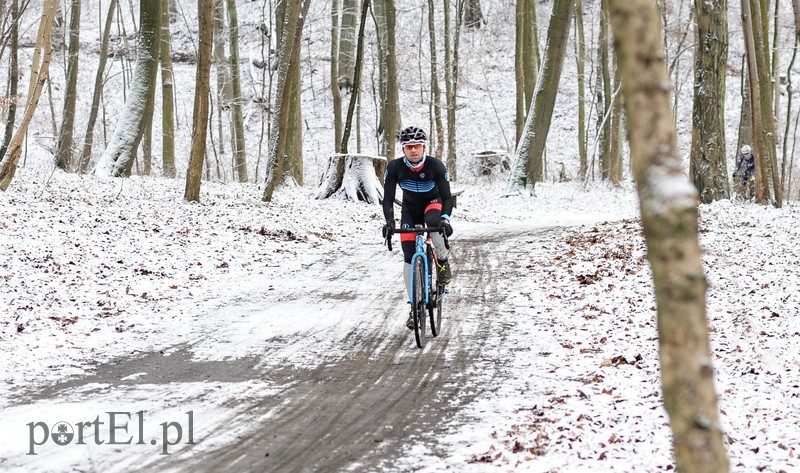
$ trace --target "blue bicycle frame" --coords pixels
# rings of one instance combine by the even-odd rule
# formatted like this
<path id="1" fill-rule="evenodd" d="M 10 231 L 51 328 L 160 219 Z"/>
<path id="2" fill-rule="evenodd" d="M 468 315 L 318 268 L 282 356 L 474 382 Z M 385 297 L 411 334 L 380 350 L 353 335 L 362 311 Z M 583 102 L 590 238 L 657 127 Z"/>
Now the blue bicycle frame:
<path id="1" fill-rule="evenodd" d="M 429 304 L 429 299 L 431 282 L 431 273 L 429 270 L 429 262 L 425 250 L 426 242 L 429 237 L 422 233 L 417 233 L 415 241 L 415 253 L 412 257 L 411 266 L 413 268 L 417 258 L 422 258 L 424 262 L 425 286 L 424 285 L 425 305 Z M 414 279 L 415 275 L 413 270 L 411 272 L 411 281 L 410 288 L 414 288 Z M 409 298 L 414 304 L 413 298 L 413 294 L 409 294 Z"/>

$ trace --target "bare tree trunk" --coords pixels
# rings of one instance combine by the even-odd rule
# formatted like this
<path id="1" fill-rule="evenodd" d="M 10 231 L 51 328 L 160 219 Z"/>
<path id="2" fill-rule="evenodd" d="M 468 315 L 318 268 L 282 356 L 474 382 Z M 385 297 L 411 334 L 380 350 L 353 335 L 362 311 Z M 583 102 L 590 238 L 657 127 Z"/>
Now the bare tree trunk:
<path id="1" fill-rule="evenodd" d="M 564 59 L 566 52 L 572 15 L 575 4 L 574 0 L 555 0 L 548 28 L 545 62 L 542 67 L 535 93 L 526 121 L 524 134 L 517 147 L 514 169 L 524 170 L 524 179 L 520 181 L 520 176 L 515 177 L 513 171 L 511 178 L 516 180 L 516 185 L 523 184 L 527 182 L 534 183 L 543 179 L 542 159 L 549 130 Z"/>
<path id="2" fill-rule="evenodd" d="M 348 153 L 349 147 L 349 139 L 351 131 L 351 126 L 353 117 L 357 102 L 360 98 L 361 82 L 363 64 L 364 42 L 366 19 L 370 6 L 370 0 L 363 0 L 361 11 L 361 15 L 356 53 L 355 67 L 353 89 L 351 94 L 341 140 L 339 147 L 342 153 Z M 341 176 L 337 177 L 339 184 L 341 184 Z M 330 196 L 329 194 L 320 198 L 326 198 Z"/>
<path id="3" fill-rule="evenodd" d="M 227 0 L 227 10 L 229 23 L 230 47 L 230 67 L 233 97 L 232 106 L 232 112 L 233 122 L 232 131 L 233 141 L 232 153 L 239 182 L 246 182 L 248 173 L 246 156 L 244 123 L 242 107 L 241 76 L 240 72 L 238 39 L 239 35 L 238 17 L 235 2 L 235 0 Z"/>
<path id="4" fill-rule="evenodd" d="M 577 76 L 578 96 L 578 141 L 579 163 L 579 179 L 582 180 L 586 177 L 588 165 L 587 154 L 586 114 L 585 77 L 585 69 L 586 57 L 583 21 L 583 9 L 582 0 L 576 0 L 576 11 L 575 15 L 577 40 L 576 41 L 577 52 L 576 57 L 578 78 Z"/>
<path id="5" fill-rule="evenodd" d="M 706 279 L 703 270 L 698 234 L 697 192 L 683 174 L 670 102 L 670 88 L 663 85 L 669 82 L 660 35 L 659 17 L 652 0 L 609 0 L 610 14 L 619 64 L 623 77 L 623 90 L 632 160 L 638 191 L 648 258 L 652 271 L 657 305 L 661 377 L 665 404 L 673 434 L 676 470 L 685 473 L 723 473 L 729 471 L 719 420 L 705 309 Z"/>
<path id="6" fill-rule="evenodd" d="M 441 88 L 439 83 L 438 60 L 435 29 L 436 29 L 434 0 L 428 0 L 428 26 L 430 42 L 431 66 L 431 86 L 433 111 L 435 127 L 434 126 L 436 140 L 433 155 L 441 159 L 444 148 L 444 132 L 442 116 L 441 95 Z"/>
<path id="7" fill-rule="evenodd" d="M 387 162 L 395 159 L 395 146 L 397 134 L 400 130 L 401 125 L 399 105 L 399 97 L 397 75 L 396 34 L 396 12 L 394 0 L 382 0 L 385 4 L 387 37 L 387 48 L 385 57 L 387 76 L 386 80 L 387 92 L 386 115 L 384 119 L 384 124 L 386 131 L 384 137 L 386 144 L 386 154 Z"/>
<path id="8" fill-rule="evenodd" d="M 341 20 L 341 24 L 338 49 L 338 61 L 337 76 L 332 79 L 337 81 L 341 93 L 350 93 L 353 87 L 355 71 L 356 39 L 356 27 L 359 16 L 358 0 L 342 0 Z"/>
<path id="9" fill-rule="evenodd" d="M 11 49 L 9 63 L 9 86 L 7 98 L 8 110 L 2 147 L 0 147 L 0 162 L 2 162 L 5 156 L 13 134 L 18 100 L 18 88 L 19 76 L 18 57 L 19 47 L 18 43 L 19 37 L 19 22 L 20 16 L 18 0 L 11 0 L 11 20 L 12 22 L 10 34 Z"/>
<path id="10" fill-rule="evenodd" d="M 444 10 L 444 39 L 446 99 L 447 144 L 447 156 L 446 163 L 451 181 L 457 180 L 456 152 L 456 108 L 457 66 L 458 32 L 459 12 L 456 13 L 456 21 L 451 21 L 450 1 L 446 0 Z M 457 0 L 457 4 L 461 5 L 461 0 Z"/>
<path id="11" fill-rule="evenodd" d="M 598 147 L 601 179 L 605 180 L 609 178 L 611 131 L 611 121 L 609 117 L 612 106 L 612 95 L 609 50 L 608 9 L 607 0 L 602 0 L 600 19 L 601 25 L 599 30 L 597 74 L 598 85 L 597 90 L 597 105 Z"/>
<path id="12" fill-rule="evenodd" d="M 77 81 L 79 62 L 81 0 L 71 0 L 71 7 L 69 31 L 70 36 L 68 50 L 69 60 L 67 74 L 67 82 L 65 92 L 64 107 L 55 162 L 57 167 L 64 170 L 69 170 L 71 166 L 75 111 L 77 92 Z"/>
<path id="13" fill-rule="evenodd" d="M 212 59 L 214 4 L 214 0 L 198 0 L 199 34 L 198 60 L 196 70 L 196 84 L 193 114 L 193 125 L 191 153 L 187 173 L 184 199 L 188 201 L 199 201 L 203 164 L 206 153 L 206 142 L 209 114 L 210 72 Z"/>
<path id="14" fill-rule="evenodd" d="M 468 28 L 474 28 L 478 29 L 486 23 L 481 10 L 480 0 L 464 0 L 464 10 L 463 17 L 461 21 L 462 25 Z"/>
<path id="15" fill-rule="evenodd" d="M 703 203 L 730 198 L 726 159 L 725 126 L 724 122 L 725 86 L 728 53 L 727 0 L 695 0 L 695 20 L 697 25 L 695 54 L 694 93 L 692 137 L 692 145 L 690 159 L 690 175 Z"/>
<path id="16" fill-rule="evenodd" d="M 161 0 L 141 0 L 140 7 L 141 28 L 138 37 L 137 63 L 128 99 L 117 123 L 112 138 L 95 170 L 95 174 L 102 176 L 125 176 L 130 175 L 137 149 L 141 141 L 145 127 L 145 118 L 144 113 L 148 97 L 154 90 L 159 61 Z"/>
<path id="17" fill-rule="evenodd" d="M 516 103 L 515 126 L 516 131 L 515 140 L 517 144 L 523 135 L 526 108 L 525 101 L 525 87 L 524 50 L 525 34 L 526 30 L 525 25 L 525 8 L 526 0 L 516 0 L 515 30 L 515 67 Z"/>
<path id="18" fill-rule="evenodd" d="M 221 159 L 223 163 L 227 163 L 226 130 L 231 130 L 231 148 L 234 147 L 235 136 L 228 118 L 233 97 L 230 75 L 230 65 L 226 53 L 227 37 L 225 20 L 226 0 L 215 0 L 213 60 L 216 80 L 216 99 L 217 105 L 215 110 L 212 100 L 210 111 L 212 118 L 216 110 L 218 136 L 216 141 L 211 137 L 211 143 L 218 161 Z M 235 163 L 231 157 L 231 172 L 235 174 Z M 209 133 L 213 132 L 212 126 Z M 218 172 L 216 177 L 220 177 Z"/>
<path id="19" fill-rule="evenodd" d="M 164 0 L 162 7 L 162 20 L 160 38 L 161 43 L 160 50 L 160 56 L 162 87 L 162 174 L 167 177 L 172 178 L 176 177 L 175 158 L 175 102 L 171 53 L 170 10 L 167 5 L 170 0 Z"/>
<path id="20" fill-rule="evenodd" d="M 771 70 L 768 39 L 769 23 L 766 8 L 761 9 L 761 0 L 750 0 L 754 16 L 761 19 L 760 28 L 753 28 L 754 33 L 753 37 L 756 54 L 757 71 L 761 105 L 760 110 L 760 118 L 763 128 L 762 152 L 766 178 L 763 183 L 766 189 L 771 182 L 774 198 L 774 205 L 779 209 L 782 205 L 782 186 L 780 180 L 780 173 L 777 162 L 777 128 L 772 106 L 773 102 Z"/>
<path id="21" fill-rule="evenodd" d="M 622 174 L 622 131 L 621 127 L 622 117 L 622 100 L 620 94 L 614 93 L 611 99 L 611 103 L 609 151 L 609 171 L 608 178 L 611 183 L 616 186 L 621 182 Z M 614 57 L 614 75 L 613 90 L 619 90 L 621 80 L 617 65 L 616 57 Z"/>
<path id="22" fill-rule="evenodd" d="M 267 163 L 267 176 L 262 200 L 270 202 L 275 188 L 282 180 L 283 166 L 289 135 L 289 121 L 292 102 L 291 97 L 291 79 L 289 75 L 291 58 L 295 56 L 295 48 L 299 50 L 305 16 L 309 6 L 310 0 L 290 0 L 286 8 L 283 24 L 279 50 L 278 80 L 271 133 L 269 156 Z"/>
<path id="23" fill-rule="evenodd" d="M 755 31 L 749 0 L 741 0 L 742 7 L 741 12 L 743 24 L 743 33 L 746 51 L 749 89 L 753 139 L 752 147 L 755 152 L 756 162 L 756 202 L 765 203 L 769 198 L 766 183 L 767 179 L 765 169 L 765 150 L 763 124 L 759 118 L 761 114 L 761 92 L 758 82 L 758 67 L 755 56 L 757 51 L 754 42 Z"/>
<path id="24" fill-rule="evenodd" d="M 333 105 L 334 125 L 334 149 L 336 153 L 341 153 L 342 119 L 342 98 L 339 79 L 339 50 L 340 44 L 339 25 L 340 19 L 339 0 L 331 0 L 331 63 L 330 67 L 331 83 L 331 89 Z"/>
<path id="25" fill-rule="evenodd" d="M 796 36 L 797 40 L 800 41 L 800 0 L 792 0 L 793 10 L 794 11 Z"/>
<path id="26" fill-rule="evenodd" d="M 50 40 L 50 34 L 59 4 L 59 0 L 46 0 L 43 7 L 43 11 L 36 38 L 31 64 L 30 79 L 24 112 L 19 127 L 9 143 L 8 152 L 0 162 L 0 190 L 6 191 L 13 179 L 21 154 L 22 144 L 29 125 L 32 119 L 44 86 L 53 50 Z"/>
<path id="27" fill-rule="evenodd" d="M 80 160 L 80 173 L 85 173 L 91 160 L 94 136 L 94 129 L 99 109 L 103 86 L 103 78 L 108 57 L 108 49 L 110 37 L 110 33 L 115 11 L 118 5 L 116 0 L 110 0 L 108 12 L 106 17 L 99 55 L 97 72 L 96 74 L 92 102 L 84 140 L 84 144 Z"/>

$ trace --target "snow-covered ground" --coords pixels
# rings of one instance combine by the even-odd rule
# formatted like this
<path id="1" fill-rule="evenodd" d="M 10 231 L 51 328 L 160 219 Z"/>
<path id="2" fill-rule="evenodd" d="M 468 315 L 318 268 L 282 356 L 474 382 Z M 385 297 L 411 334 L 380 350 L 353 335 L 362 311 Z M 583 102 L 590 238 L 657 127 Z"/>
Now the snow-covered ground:
<path id="1" fill-rule="evenodd" d="M 102 470 L 156 461 L 162 444 L 115 448 L 95 445 L 78 450 L 47 443 L 28 456 L 32 433 L 39 443 L 44 430 L 30 423 L 90 418 L 111 410 L 147 413 L 145 438 L 160 438 L 162 422 L 187 423 L 187 402 L 202 424 L 194 433 L 198 448 L 211 448 L 232 440 L 248 426 L 232 423 L 238 405 L 281 388 L 266 381 L 236 379 L 175 385 L 141 382 L 123 391 L 106 384 L 62 390 L 57 399 L 36 393 L 41 388 L 92 372 L 96 365 L 157 351 L 199 362 L 234 362 L 256 356 L 282 337 L 308 332 L 307 345 L 271 353 L 285 363 L 310 369 L 323 360 L 345 356 L 352 347 L 341 341 L 360 319 L 356 314 L 336 313 L 336 298 L 373 298 L 365 281 L 394 281 L 401 292 L 398 253 L 366 259 L 379 244 L 380 208 L 366 204 L 312 200 L 305 189 L 284 189 L 272 204 L 261 203 L 256 185 L 205 185 L 202 205 L 181 202 L 181 182 L 150 178 L 107 181 L 56 173 L 47 185 L 26 169 L 0 203 L 0 276 L 4 283 L 0 304 L 9 314 L 2 319 L 0 371 L 7 374 L 0 388 L 2 433 L 0 466 L 60 470 L 89 459 Z M 539 185 L 536 198 L 498 198 L 502 186 L 467 186 L 455 215 L 456 236 L 500 228 L 511 232 L 551 228 L 516 250 L 515 260 L 489 262 L 492 270 L 510 277 L 502 283 L 514 328 L 497 351 L 508 360 L 501 366 L 476 366 L 470 378 L 503 380 L 496 391 L 467 405 L 451 422 L 436 455 L 420 445 L 409 444 L 408 465 L 472 470 L 521 468 L 533 471 L 655 471 L 672 466 L 669 431 L 660 396 L 654 302 L 633 189 L 563 183 Z M 800 251 L 796 248 L 798 207 L 794 202 L 781 209 L 724 201 L 701 207 L 701 234 L 709 283 L 708 312 L 726 440 L 734 471 L 792 471 L 797 467 L 800 328 L 797 321 Z M 340 286 L 317 282 L 312 266 L 321 264 L 343 274 Z M 410 337 L 399 318 L 395 326 L 384 327 L 388 337 Z M 318 306 L 320 290 L 330 295 L 329 307 Z M 269 311 L 282 311 L 282 318 L 265 318 Z M 146 378 L 150 372 L 124 374 Z M 168 448 L 179 452 L 185 443 Z"/>

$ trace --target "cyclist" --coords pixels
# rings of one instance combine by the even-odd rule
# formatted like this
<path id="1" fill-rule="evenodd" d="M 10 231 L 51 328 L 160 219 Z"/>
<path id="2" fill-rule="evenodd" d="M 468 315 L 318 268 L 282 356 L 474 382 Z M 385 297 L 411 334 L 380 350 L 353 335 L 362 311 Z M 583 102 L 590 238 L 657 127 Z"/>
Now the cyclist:
<path id="1" fill-rule="evenodd" d="M 411 126 L 402 130 L 398 137 L 403 153 L 403 158 L 389 162 L 386 169 L 383 208 L 386 223 L 383 229 L 385 235 L 391 235 L 395 228 L 394 210 L 393 206 L 397 184 L 403 191 L 402 207 L 400 222 L 402 228 L 412 228 L 417 224 L 422 224 L 428 227 L 442 226 L 447 236 L 451 236 L 450 216 L 453 206 L 448 174 L 444 162 L 434 157 L 426 155 L 427 147 L 427 134 L 420 128 Z M 441 233 L 430 234 L 438 260 L 437 276 L 439 281 L 447 285 L 451 279 L 451 264 L 448 260 L 449 255 Z M 400 237 L 404 258 L 403 275 L 406 289 L 410 299 L 411 260 L 415 252 L 415 235 L 411 233 L 402 233 Z M 413 330 L 413 319 L 410 313 L 406 325 Z"/>
<path id="2" fill-rule="evenodd" d="M 742 146 L 740 154 L 737 159 L 736 166 L 736 170 L 734 174 L 734 179 L 738 176 L 739 180 L 737 188 L 739 196 L 744 199 L 751 200 L 754 194 L 755 174 L 755 157 L 750 146 L 746 144 Z"/>

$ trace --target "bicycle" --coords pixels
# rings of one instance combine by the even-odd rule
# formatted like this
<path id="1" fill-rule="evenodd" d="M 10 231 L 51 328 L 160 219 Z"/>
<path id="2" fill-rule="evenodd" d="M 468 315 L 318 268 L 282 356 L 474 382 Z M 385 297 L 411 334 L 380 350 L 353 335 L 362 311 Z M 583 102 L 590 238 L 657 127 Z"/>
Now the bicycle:
<path id="1" fill-rule="evenodd" d="M 442 308 L 444 296 L 446 292 L 446 286 L 438 281 L 438 272 L 433 270 L 438 266 L 438 260 L 429 233 L 436 232 L 442 234 L 446 248 L 449 248 L 449 242 L 443 228 L 439 227 L 425 227 L 417 225 L 413 228 L 397 229 L 385 236 L 388 250 L 392 252 L 391 233 L 416 233 L 415 250 L 411 263 L 411 306 L 416 344 L 420 349 L 426 345 L 426 322 L 425 312 L 427 311 L 430 322 L 431 333 L 433 337 L 438 336 L 441 331 Z"/>

